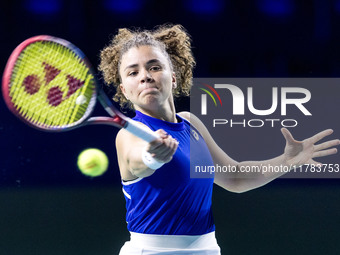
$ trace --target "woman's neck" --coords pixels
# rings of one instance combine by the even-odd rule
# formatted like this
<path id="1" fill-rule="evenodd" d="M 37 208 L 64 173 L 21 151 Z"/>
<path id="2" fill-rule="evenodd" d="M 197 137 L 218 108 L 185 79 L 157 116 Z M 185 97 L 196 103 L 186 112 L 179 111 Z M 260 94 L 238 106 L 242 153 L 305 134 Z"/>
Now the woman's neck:
<path id="1" fill-rule="evenodd" d="M 172 103 L 169 104 L 161 105 L 155 109 L 143 108 L 135 105 L 135 109 L 148 116 L 166 121 L 174 123 L 177 123 L 176 112 L 174 104 L 170 104 Z"/>

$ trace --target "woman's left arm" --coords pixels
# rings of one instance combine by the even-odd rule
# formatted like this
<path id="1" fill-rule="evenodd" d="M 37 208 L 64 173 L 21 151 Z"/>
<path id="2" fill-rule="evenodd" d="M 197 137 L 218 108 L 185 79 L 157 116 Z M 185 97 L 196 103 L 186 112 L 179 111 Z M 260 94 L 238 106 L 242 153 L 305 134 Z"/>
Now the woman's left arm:
<path id="1" fill-rule="evenodd" d="M 185 112 L 187 113 L 181 113 L 181 116 L 189 120 L 192 125 L 199 131 L 205 140 L 209 149 L 215 164 L 223 166 L 233 167 L 236 171 L 231 171 L 226 173 L 216 172 L 214 182 L 218 185 L 233 192 L 241 193 L 264 185 L 286 173 L 289 169 L 306 164 L 311 164 L 316 165 L 321 164 L 313 160 L 315 159 L 313 158 L 331 155 L 337 153 L 337 148 L 330 148 L 340 144 L 340 140 L 336 139 L 319 144 L 316 145 L 320 140 L 332 134 L 334 130 L 328 129 L 323 131 L 313 136 L 302 141 L 295 140 L 290 132 L 286 129 L 282 127 L 281 131 L 286 141 L 286 145 L 283 154 L 277 157 L 271 159 L 260 161 L 250 161 L 238 162 L 230 158 L 216 143 L 205 126 L 195 115 Z M 271 168 L 269 167 L 278 166 L 286 171 L 263 171 Z M 256 171 L 244 171 L 248 168 L 256 169 Z"/>

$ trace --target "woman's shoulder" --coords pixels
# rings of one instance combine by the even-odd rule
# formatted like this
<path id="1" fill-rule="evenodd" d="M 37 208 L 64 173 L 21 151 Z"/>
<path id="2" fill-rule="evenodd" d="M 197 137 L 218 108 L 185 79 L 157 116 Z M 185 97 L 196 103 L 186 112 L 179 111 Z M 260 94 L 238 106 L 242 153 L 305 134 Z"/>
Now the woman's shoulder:
<path id="1" fill-rule="evenodd" d="M 121 128 L 118 132 L 116 136 L 116 144 L 118 143 L 127 144 L 127 141 L 138 140 L 140 140 L 140 138 L 139 138 L 125 129 L 123 128 Z M 150 129 L 147 125 L 137 120 L 134 120 L 134 123 L 148 129 Z"/>
<path id="2" fill-rule="evenodd" d="M 190 124 L 191 125 L 200 132 L 202 133 L 206 132 L 206 128 L 202 121 L 196 116 L 193 114 L 187 111 L 184 111 L 177 113 L 178 115 L 189 122 Z"/>
<path id="3" fill-rule="evenodd" d="M 182 118 L 188 121 L 189 123 L 190 121 L 190 117 L 191 113 L 187 111 L 184 111 L 176 113 Z"/>
<path id="4" fill-rule="evenodd" d="M 176 114 L 178 114 L 178 115 L 188 121 L 190 124 L 195 125 L 201 125 L 199 126 L 203 125 L 202 121 L 195 115 L 192 113 L 187 111 L 183 111 Z"/>

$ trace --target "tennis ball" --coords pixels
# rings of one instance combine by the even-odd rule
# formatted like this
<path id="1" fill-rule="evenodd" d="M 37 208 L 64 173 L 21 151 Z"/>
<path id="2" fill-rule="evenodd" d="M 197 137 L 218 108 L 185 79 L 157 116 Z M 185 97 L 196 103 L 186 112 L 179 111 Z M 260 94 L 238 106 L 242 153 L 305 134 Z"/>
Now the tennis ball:
<path id="1" fill-rule="evenodd" d="M 94 148 L 89 148 L 91 149 L 86 149 L 84 150 L 79 154 L 77 164 L 80 171 L 85 175 L 93 177 L 99 176 L 106 172 L 109 162 L 107 155 L 102 151 L 98 149 Z"/>

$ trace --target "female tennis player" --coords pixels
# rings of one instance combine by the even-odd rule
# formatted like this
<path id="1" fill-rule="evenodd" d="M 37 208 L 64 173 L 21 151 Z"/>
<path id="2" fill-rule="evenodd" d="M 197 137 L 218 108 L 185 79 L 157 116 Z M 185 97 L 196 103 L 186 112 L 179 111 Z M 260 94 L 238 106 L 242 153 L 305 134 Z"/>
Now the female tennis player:
<path id="1" fill-rule="evenodd" d="M 231 192 L 243 192 L 262 186 L 284 173 L 253 174 L 249 179 L 249 173 L 216 173 L 214 178 L 190 179 L 190 159 L 193 165 L 229 165 L 237 167 L 252 165 L 264 166 L 269 165 L 288 165 L 317 164 L 313 158 L 334 154 L 338 151 L 332 147 L 340 144 L 338 139 L 316 145 L 314 144 L 334 131 L 325 130 L 303 141 L 296 141 L 287 129 L 281 129 L 287 143 L 283 154 L 275 158 L 258 162 L 238 162 L 229 157 L 215 142 L 204 125 L 198 118 L 187 112 L 176 113 L 174 98 L 179 95 L 188 95 L 192 82 L 192 70 L 195 64 L 191 51 L 190 37 L 181 25 L 174 26 L 163 26 L 151 31 L 133 31 L 121 28 L 109 45 L 102 50 L 100 68 L 106 83 L 116 87 L 117 92 L 114 99 L 124 106 L 132 107 L 136 113 L 134 120 L 156 132 L 160 136 L 158 140 L 148 143 L 136 137 L 123 129 L 119 131 L 116 140 L 118 160 L 127 210 L 126 219 L 131 236 L 131 240 L 125 243 L 120 252 L 121 255 L 145 254 L 193 254 L 198 255 L 209 254 L 214 255 L 221 254 L 215 236 L 215 228 L 211 209 L 213 182 Z"/>

